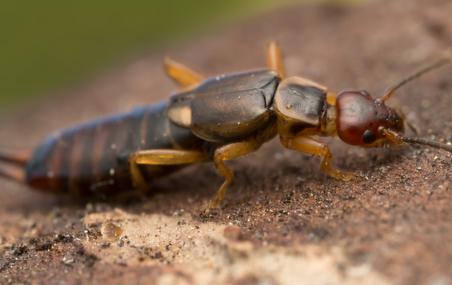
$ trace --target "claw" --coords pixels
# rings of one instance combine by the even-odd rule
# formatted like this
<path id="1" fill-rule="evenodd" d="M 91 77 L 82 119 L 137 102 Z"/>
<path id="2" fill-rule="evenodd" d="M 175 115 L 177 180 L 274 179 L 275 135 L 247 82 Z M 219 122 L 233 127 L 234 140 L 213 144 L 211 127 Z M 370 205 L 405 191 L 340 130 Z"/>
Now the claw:
<path id="1" fill-rule="evenodd" d="M 359 175 L 355 174 L 356 173 L 346 171 L 342 171 L 335 169 L 327 169 L 329 170 L 323 169 L 329 176 L 342 181 L 347 182 L 359 178 Z"/>

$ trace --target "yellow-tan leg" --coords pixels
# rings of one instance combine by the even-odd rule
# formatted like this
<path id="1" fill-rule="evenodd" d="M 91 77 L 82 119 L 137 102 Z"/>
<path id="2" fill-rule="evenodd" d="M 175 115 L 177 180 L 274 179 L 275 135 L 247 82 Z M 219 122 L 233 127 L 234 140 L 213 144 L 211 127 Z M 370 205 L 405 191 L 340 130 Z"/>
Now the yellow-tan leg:
<path id="1" fill-rule="evenodd" d="M 215 208 L 219 207 L 226 193 L 228 188 L 232 182 L 234 177 L 233 171 L 225 165 L 225 161 L 231 160 L 250 153 L 256 150 L 260 147 L 261 143 L 254 140 L 245 141 L 233 143 L 223 146 L 215 150 L 214 157 L 214 163 L 217 170 L 219 174 L 225 178 L 225 180 L 216 193 L 213 199 L 209 204 L 209 208 Z"/>
<path id="2" fill-rule="evenodd" d="M 164 60 L 164 67 L 166 72 L 168 76 L 172 79 L 183 89 L 188 89 L 198 84 L 205 79 L 204 77 L 195 71 L 182 64 L 171 59 L 167 57 Z"/>
<path id="3" fill-rule="evenodd" d="M 334 167 L 332 164 L 332 155 L 328 147 L 324 144 L 323 144 L 308 136 L 299 136 L 291 138 L 281 138 L 281 141 L 284 146 L 291 149 L 310 154 L 322 157 L 321 170 L 328 174 L 328 175 L 332 177 L 340 180 L 347 181 L 351 180 L 354 176 L 354 174 L 336 169 Z"/>
<path id="4" fill-rule="evenodd" d="M 129 160 L 131 177 L 134 185 L 137 189 L 147 190 L 147 184 L 139 168 L 139 165 L 175 165 L 188 164 L 200 162 L 206 159 L 206 155 L 202 152 L 198 151 L 183 150 L 161 149 L 157 149 L 155 150 L 145 150 L 139 151 L 130 156 Z"/>
<path id="5" fill-rule="evenodd" d="M 326 97 L 327 101 L 328 104 L 334 106 L 336 105 L 336 101 L 337 95 L 335 92 L 327 91 Z"/>
<path id="6" fill-rule="evenodd" d="M 285 76 L 285 69 L 283 61 L 283 57 L 281 49 L 277 43 L 275 42 L 277 41 L 271 41 L 268 46 L 267 51 L 267 64 L 268 68 L 274 71 L 278 74 L 280 78 L 284 78 Z"/>
<path id="7" fill-rule="evenodd" d="M 285 67 L 283 60 L 283 55 L 281 49 L 276 41 L 271 41 L 268 46 L 267 51 L 267 67 L 271 70 L 275 71 L 279 76 L 280 78 L 284 79 L 286 74 Z M 328 91 L 326 87 L 312 80 L 302 77 L 298 76 L 297 79 L 298 82 L 307 86 L 312 86 L 324 90 L 327 94 L 327 102 L 331 105 L 336 105 L 336 95 L 334 92 Z"/>

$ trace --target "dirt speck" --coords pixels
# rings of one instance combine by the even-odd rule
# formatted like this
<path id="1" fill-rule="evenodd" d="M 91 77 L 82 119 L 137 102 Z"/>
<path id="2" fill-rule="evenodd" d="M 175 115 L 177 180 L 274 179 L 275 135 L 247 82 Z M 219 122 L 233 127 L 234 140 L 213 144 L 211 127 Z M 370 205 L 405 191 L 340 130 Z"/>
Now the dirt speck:
<path id="1" fill-rule="evenodd" d="M 232 241 L 238 241 L 242 239 L 243 239 L 243 234 L 241 228 L 237 226 L 228 226 L 224 228 L 224 233 L 223 233 L 225 238 Z"/>
<path id="2" fill-rule="evenodd" d="M 110 221 L 105 221 L 107 222 L 103 222 L 101 228 L 101 233 L 103 238 L 108 241 L 113 241 L 118 240 L 123 232 L 122 228 L 114 223 Z"/>

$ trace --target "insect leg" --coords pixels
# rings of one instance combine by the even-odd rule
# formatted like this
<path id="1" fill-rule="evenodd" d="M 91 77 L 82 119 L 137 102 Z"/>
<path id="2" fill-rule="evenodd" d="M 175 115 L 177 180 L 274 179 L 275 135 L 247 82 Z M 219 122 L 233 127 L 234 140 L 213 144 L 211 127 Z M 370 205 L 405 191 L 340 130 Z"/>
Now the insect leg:
<path id="1" fill-rule="evenodd" d="M 248 140 L 250 141 L 245 141 L 228 144 L 221 147 L 215 150 L 214 156 L 214 160 L 215 166 L 220 175 L 224 177 L 225 180 L 215 195 L 213 199 L 210 203 L 208 208 L 217 208 L 220 204 L 224 197 L 226 193 L 227 189 L 232 182 L 234 176 L 233 171 L 225 165 L 225 161 L 234 159 L 239 157 L 250 153 L 256 150 L 260 147 L 261 143 L 255 140 Z"/>
<path id="2" fill-rule="evenodd" d="M 321 170 L 328 174 L 330 176 L 337 179 L 345 181 L 349 181 L 354 177 L 353 173 L 337 170 L 332 164 L 332 155 L 327 145 L 319 142 L 309 136 L 297 136 L 293 138 L 281 138 L 281 141 L 284 146 L 291 149 L 310 154 L 322 157 Z"/>
<path id="3" fill-rule="evenodd" d="M 268 68 L 276 72 L 279 76 L 279 77 L 284 78 L 285 76 L 285 68 L 284 66 L 282 53 L 280 48 L 276 41 L 271 41 L 268 46 L 267 49 L 267 64 Z"/>
<path id="4" fill-rule="evenodd" d="M 337 94 L 333 92 L 329 91 L 327 91 L 326 96 L 327 103 L 332 106 L 335 106 L 336 104 L 336 100 Z"/>
<path id="5" fill-rule="evenodd" d="M 184 89 L 188 89 L 188 88 L 198 84 L 205 78 L 203 76 L 184 65 L 171 59 L 167 57 L 164 60 L 164 67 L 166 72 L 169 77 L 175 81 L 178 85 Z"/>
<path id="6" fill-rule="evenodd" d="M 130 156 L 129 160 L 130 166 L 130 170 L 134 186 L 140 189 L 147 189 L 147 184 L 141 173 L 139 169 L 139 165 L 173 165 L 188 164 L 193 163 L 200 162 L 206 159 L 206 155 L 202 152 L 198 151 L 181 150 L 161 149 L 154 150 L 145 150 L 139 151 Z"/>
<path id="7" fill-rule="evenodd" d="M 285 66 L 283 62 L 283 57 L 281 49 L 276 41 L 271 41 L 268 46 L 267 51 L 267 67 L 271 70 L 275 71 L 281 79 L 285 78 L 286 71 L 285 70 Z M 327 102 L 331 105 L 336 105 L 336 95 L 334 92 L 328 91 L 326 87 L 312 80 L 302 77 L 298 77 L 299 83 L 308 86 L 312 86 L 320 89 L 325 91 L 327 95 Z"/>

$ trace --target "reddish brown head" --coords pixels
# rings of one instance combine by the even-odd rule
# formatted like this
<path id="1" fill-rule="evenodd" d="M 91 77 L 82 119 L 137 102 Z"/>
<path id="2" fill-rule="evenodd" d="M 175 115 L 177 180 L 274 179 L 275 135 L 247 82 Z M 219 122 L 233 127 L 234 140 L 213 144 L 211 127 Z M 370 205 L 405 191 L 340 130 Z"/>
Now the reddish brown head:
<path id="1" fill-rule="evenodd" d="M 428 72 L 438 68 L 450 62 L 452 58 L 451 54 L 446 54 L 438 60 L 416 71 L 410 75 L 404 78 L 388 89 L 384 95 L 376 99 L 372 98 L 366 91 L 348 91 L 340 93 L 336 99 L 336 130 L 339 137 L 348 144 L 375 147 L 381 146 L 384 142 L 389 142 L 398 144 L 403 143 L 412 143 L 426 145 L 446 150 L 452 152 L 452 148 L 447 145 L 418 138 L 410 138 L 402 136 L 404 124 L 402 117 L 393 109 L 385 105 L 385 102 L 394 95 L 396 90 L 413 80 Z"/>
<path id="2" fill-rule="evenodd" d="M 352 145 L 357 145 L 373 147 L 382 145 L 385 141 L 385 137 L 380 131 L 382 128 L 391 130 L 398 133 L 403 132 L 403 119 L 391 108 L 385 105 L 384 101 L 380 99 L 374 99 L 365 91 L 348 91 L 340 93 L 337 97 L 336 106 L 336 125 L 338 136 L 345 142 Z"/>

